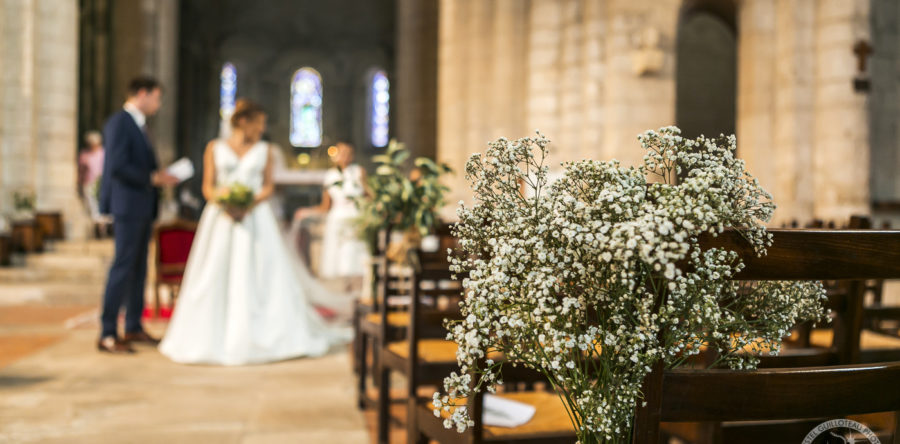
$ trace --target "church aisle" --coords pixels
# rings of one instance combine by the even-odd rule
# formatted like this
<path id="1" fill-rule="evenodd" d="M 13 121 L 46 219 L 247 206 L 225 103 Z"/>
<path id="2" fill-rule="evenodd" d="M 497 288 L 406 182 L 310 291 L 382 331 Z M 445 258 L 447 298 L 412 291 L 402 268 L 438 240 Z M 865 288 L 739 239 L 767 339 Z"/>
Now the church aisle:
<path id="1" fill-rule="evenodd" d="M 0 443 L 127 443 L 164 442 L 168 444 L 196 442 L 239 443 L 359 443 L 369 441 L 363 418 L 354 405 L 353 379 L 350 372 L 349 354 L 342 351 L 317 359 L 301 359 L 266 365 L 231 368 L 184 366 L 170 362 L 153 349 L 144 347 L 134 356 L 110 356 L 93 351 L 97 333 L 93 327 L 70 330 L 56 343 L 0 369 Z"/>

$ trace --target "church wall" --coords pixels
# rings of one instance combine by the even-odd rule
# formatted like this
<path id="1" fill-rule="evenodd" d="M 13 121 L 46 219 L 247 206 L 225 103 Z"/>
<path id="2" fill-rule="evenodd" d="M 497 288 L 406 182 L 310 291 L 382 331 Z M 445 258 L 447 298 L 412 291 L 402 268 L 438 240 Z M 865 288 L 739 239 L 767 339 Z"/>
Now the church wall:
<path id="1" fill-rule="evenodd" d="M 872 197 L 874 202 L 895 203 L 900 202 L 900 152 L 900 4 L 894 0 L 872 0 L 871 20 L 873 53 L 869 62 L 869 71 L 871 75 L 871 91 L 869 95 L 869 111 L 871 118 L 871 128 L 870 141 L 871 145 Z"/>
<path id="2" fill-rule="evenodd" d="M 671 124 L 674 119 L 674 39 L 679 5 L 677 1 L 639 2 L 620 0 L 588 0 L 504 1 L 446 0 L 441 2 L 439 31 L 438 124 L 438 158 L 451 164 L 459 173 L 449 181 L 453 190 L 451 203 L 468 196 L 463 169 L 466 159 L 473 153 L 483 151 L 487 143 L 499 137 L 517 138 L 533 135 L 537 129 L 552 140 L 551 158 L 553 170 L 560 170 L 559 163 L 584 157 L 602 159 L 616 158 L 627 164 L 638 163 L 643 155 L 635 138 L 641 131 Z M 661 62 L 641 65 L 641 61 L 657 57 Z M 641 67 L 646 68 L 643 73 L 635 73 Z"/>
<path id="3" fill-rule="evenodd" d="M 35 194 L 37 210 L 63 211 L 68 237 L 79 238 L 86 235 L 85 215 L 76 191 L 76 128 L 78 3 L 74 0 L 64 0 L 52 3 L 32 0 L 4 0 L 0 6 L 0 58 L 3 62 L 3 71 L 0 83 L 0 195 L 0 213 L 7 214 L 13 210 L 12 194 L 18 190 L 29 190 Z"/>
<path id="4" fill-rule="evenodd" d="M 539 129 L 553 140 L 554 162 L 580 158 L 617 159 L 628 165 L 638 163 L 643 155 L 634 137 L 641 131 L 675 123 L 675 43 L 684 5 L 708 7 L 715 13 L 729 10 L 712 1 L 558 0 L 519 2 L 524 14 L 505 9 L 501 1 L 443 0 L 440 8 L 439 69 L 438 157 L 460 170 L 471 153 L 483 151 L 487 141 L 501 136 L 519 138 Z M 855 213 L 869 213 L 869 168 L 867 95 L 854 91 L 852 80 L 856 74 L 855 41 L 868 38 L 869 0 L 755 0 L 736 3 L 737 17 L 732 26 L 737 29 L 737 112 L 735 125 L 740 155 L 779 205 L 773 224 L 816 218 L 840 221 Z M 512 112 L 495 112 L 494 104 L 503 102 L 508 110 L 524 109 L 523 126 L 506 123 Z M 452 180 L 454 201 L 469 195 L 462 173 Z M 511 44 L 498 45 L 495 30 L 514 22 Z M 895 138 L 897 133 L 881 131 Z"/>

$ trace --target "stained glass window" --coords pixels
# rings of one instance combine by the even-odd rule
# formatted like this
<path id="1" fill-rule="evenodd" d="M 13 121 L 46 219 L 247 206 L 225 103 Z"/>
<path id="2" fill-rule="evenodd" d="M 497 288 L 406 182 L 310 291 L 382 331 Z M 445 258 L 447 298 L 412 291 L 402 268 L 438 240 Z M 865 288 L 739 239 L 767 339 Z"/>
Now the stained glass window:
<path id="1" fill-rule="evenodd" d="M 290 143 L 296 147 L 319 147 L 322 142 L 322 84 L 321 77 L 317 71 L 307 66 L 296 71 L 292 78 L 291 89 L 291 108 Z"/>
<path id="2" fill-rule="evenodd" d="M 389 100 L 390 96 L 389 91 L 389 81 L 384 71 L 378 70 L 372 76 L 370 87 L 370 97 L 369 102 L 371 107 L 369 111 L 370 127 L 370 136 L 372 145 L 376 147 L 383 147 L 388 144 L 389 136 Z"/>
<path id="3" fill-rule="evenodd" d="M 237 84 L 237 73 L 233 64 L 226 62 L 223 66 L 220 76 L 220 114 L 224 122 L 227 121 L 230 117 L 234 110 Z"/>

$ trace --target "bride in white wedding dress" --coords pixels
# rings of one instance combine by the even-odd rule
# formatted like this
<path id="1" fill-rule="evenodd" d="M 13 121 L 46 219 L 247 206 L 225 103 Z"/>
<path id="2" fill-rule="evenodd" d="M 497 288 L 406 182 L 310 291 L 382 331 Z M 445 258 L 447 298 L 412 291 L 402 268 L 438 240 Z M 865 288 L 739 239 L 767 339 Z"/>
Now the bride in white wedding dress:
<path id="1" fill-rule="evenodd" d="M 313 299 L 335 303 L 346 296 L 329 294 L 316 283 L 290 250 L 267 199 L 274 191 L 272 176 L 273 156 L 267 143 L 260 140 L 265 128 L 266 115 L 259 106 L 241 99 L 236 105 L 231 120 L 233 132 L 227 139 L 212 140 L 208 145 L 204 157 L 203 193 L 208 202 L 203 212 L 188 261 L 176 308 L 160 348 L 161 353 L 178 363 L 230 365 L 255 364 L 305 356 L 318 356 L 326 353 L 334 345 L 347 341 L 349 334 L 326 323 L 312 305 Z M 254 191 L 254 202 L 248 210 L 225 209 L 217 200 L 235 183 L 246 185 Z"/>

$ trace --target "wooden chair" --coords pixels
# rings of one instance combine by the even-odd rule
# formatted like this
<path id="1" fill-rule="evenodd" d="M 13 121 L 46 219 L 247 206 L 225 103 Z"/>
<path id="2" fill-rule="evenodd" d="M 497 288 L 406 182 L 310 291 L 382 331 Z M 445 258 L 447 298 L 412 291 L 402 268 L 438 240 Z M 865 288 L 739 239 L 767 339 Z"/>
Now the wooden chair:
<path id="1" fill-rule="evenodd" d="M 63 240 L 65 237 L 65 233 L 63 221 L 61 213 L 56 211 L 48 211 L 46 212 L 39 212 L 35 214 L 35 223 L 40 227 L 45 239 L 50 240 Z"/>
<path id="2" fill-rule="evenodd" d="M 12 241 L 11 236 L 7 234 L 0 234 L 0 266 L 7 266 L 11 265 Z"/>
<path id="3" fill-rule="evenodd" d="M 900 410 L 900 387 L 894 381 L 887 385 L 872 385 L 898 379 L 898 364 L 860 366 L 846 365 L 818 368 L 766 369 L 748 372 L 723 370 L 664 370 L 659 362 L 644 382 L 645 404 L 636 409 L 633 444 L 656 444 L 661 441 L 660 422 L 665 421 L 677 422 L 704 421 L 704 429 L 696 442 L 723 442 L 723 421 L 760 421 L 805 419 Z M 840 363 L 875 361 L 886 358 L 900 360 L 897 350 L 866 353 L 860 351 L 860 333 L 862 329 L 863 280 L 900 278 L 900 232 L 873 230 L 769 230 L 775 238 L 765 257 L 758 257 L 737 232 L 730 230 L 716 238 L 706 236 L 702 241 L 706 247 L 723 247 L 739 253 L 746 267 L 736 278 L 743 280 L 852 280 L 847 297 L 847 308 L 835 329 L 835 360 Z M 769 426 L 770 433 L 782 433 L 787 425 Z"/>
<path id="4" fill-rule="evenodd" d="M 179 219 L 174 221 L 160 224 L 155 227 L 153 236 L 155 248 L 155 280 L 154 291 L 155 305 L 154 312 L 155 316 L 160 316 L 160 287 L 167 286 L 171 289 L 172 301 L 174 303 L 180 287 L 194 237 L 198 223 Z"/>
<path id="5" fill-rule="evenodd" d="M 26 221 L 17 221 L 12 223 L 12 239 L 13 249 L 18 252 L 31 253 L 42 252 L 44 243 L 43 233 L 39 225 L 36 224 L 34 220 L 28 220 Z"/>
<path id="6" fill-rule="evenodd" d="M 375 290 L 371 301 L 356 304 L 354 316 L 355 320 L 354 359 L 357 370 L 357 386 L 358 408 L 363 409 L 375 408 L 378 400 L 369 396 L 368 391 L 369 376 L 373 377 L 373 385 L 378 389 L 380 381 L 374 372 L 380 362 L 381 343 L 399 340 L 405 336 L 409 318 L 408 310 L 409 300 L 408 283 L 409 277 L 407 268 L 388 259 L 385 253 L 390 237 L 390 230 L 385 230 L 379 234 L 378 251 L 372 260 Z"/>
<path id="7" fill-rule="evenodd" d="M 795 424 L 780 422 L 767 426 L 759 425 L 752 431 L 711 426 L 699 441 L 735 444 L 746 442 L 801 443 L 805 436 L 824 420 L 878 412 L 897 412 L 900 408 L 900 362 L 819 367 L 765 369 L 754 371 L 704 370 L 672 370 L 663 372 L 659 387 L 647 395 L 648 407 L 640 410 L 637 418 L 635 444 L 656 444 L 661 441 L 651 433 L 660 421 L 700 421 L 718 425 L 726 421 L 777 421 L 787 419 L 809 419 Z M 892 435 L 894 443 L 900 442 L 896 428 Z M 650 416 L 655 417 L 656 422 L 648 422 Z"/>
<path id="8" fill-rule="evenodd" d="M 537 410 L 533 419 L 523 426 L 512 428 L 485 426 L 482 420 L 483 394 L 478 394 L 467 402 L 475 425 L 462 434 L 443 428 L 443 418 L 436 418 L 431 407 L 431 396 L 421 397 L 419 391 L 422 386 L 439 388 L 443 380 L 450 372 L 458 369 L 456 358 L 456 343 L 446 340 L 446 330 L 441 327 L 444 318 L 458 318 L 460 314 L 457 308 L 447 311 L 430 303 L 436 297 L 450 297 L 453 307 L 458 306 L 461 288 L 439 289 L 433 284 L 428 288 L 423 288 L 423 283 L 450 280 L 449 265 L 446 260 L 446 245 L 442 245 L 438 254 L 419 253 L 421 267 L 413 276 L 413 296 L 410 308 L 409 340 L 388 345 L 384 359 L 386 373 L 382 373 L 383 383 L 388 383 L 388 372 L 395 371 L 406 376 L 407 424 L 407 443 L 421 444 L 434 440 L 443 443 L 476 443 L 487 442 L 545 444 L 574 443 L 576 439 L 567 411 L 556 393 L 547 389 L 550 385 L 542 374 L 532 370 L 504 365 L 502 371 L 504 382 L 502 397 L 536 406 Z M 501 363 L 504 357 L 495 355 L 489 358 Z M 379 442 L 388 442 L 388 435 L 380 435 Z M 387 429 L 387 421 L 381 421 L 382 431 Z"/>
<path id="9" fill-rule="evenodd" d="M 415 403 L 418 398 L 416 391 L 422 384 L 438 384 L 456 365 L 456 346 L 454 342 L 446 340 L 446 331 L 443 326 L 444 319 L 459 318 L 459 302 L 462 296 L 462 290 L 458 281 L 453 280 L 447 259 L 447 249 L 456 245 L 448 225 L 436 227 L 434 234 L 438 239 L 437 251 L 427 252 L 420 249 L 416 250 L 408 284 L 410 300 L 405 339 L 380 342 L 380 359 L 376 375 L 379 382 L 379 393 L 377 405 L 377 435 L 379 444 L 389 442 L 391 392 L 390 373 L 395 372 L 404 375 L 407 381 L 406 400 L 409 413 L 414 412 Z M 406 421 L 408 429 L 415 430 L 415 416 L 407 413 Z"/>

